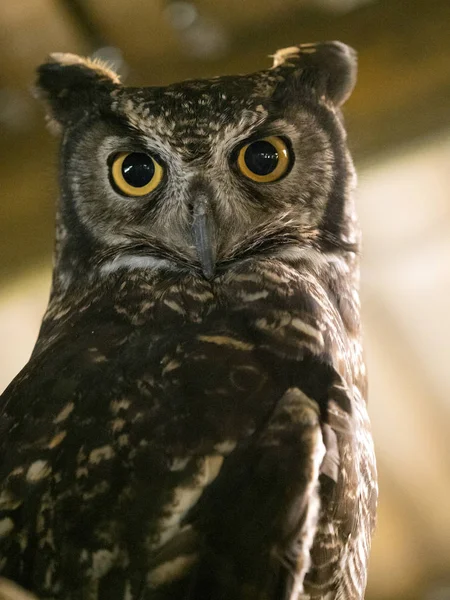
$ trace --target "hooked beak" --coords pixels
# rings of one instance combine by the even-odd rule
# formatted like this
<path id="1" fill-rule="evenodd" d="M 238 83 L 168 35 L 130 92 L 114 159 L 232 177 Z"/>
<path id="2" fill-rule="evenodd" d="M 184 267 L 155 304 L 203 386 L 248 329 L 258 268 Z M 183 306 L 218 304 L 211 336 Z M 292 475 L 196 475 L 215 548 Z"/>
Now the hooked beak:
<path id="1" fill-rule="evenodd" d="M 203 191 L 198 191 L 195 195 L 193 201 L 193 221 L 192 223 L 193 237 L 198 259 L 200 263 L 204 277 L 209 280 L 213 278 L 215 273 L 216 255 L 216 246 L 215 225 L 208 195 Z"/>

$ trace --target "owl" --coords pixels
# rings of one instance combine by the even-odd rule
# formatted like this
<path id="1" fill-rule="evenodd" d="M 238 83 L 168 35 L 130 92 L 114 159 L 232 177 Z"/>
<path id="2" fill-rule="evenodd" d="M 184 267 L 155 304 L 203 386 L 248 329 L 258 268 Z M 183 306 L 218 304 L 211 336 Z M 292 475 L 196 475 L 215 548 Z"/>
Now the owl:
<path id="1" fill-rule="evenodd" d="M 8 591 L 18 586 L 45 600 L 362 600 L 377 496 L 375 461 L 366 404 L 366 379 L 361 346 L 358 288 L 359 233 L 352 196 L 355 179 L 340 108 L 353 89 L 356 76 L 355 52 L 340 42 L 299 45 L 275 52 L 273 67 L 253 74 L 184 81 L 164 87 L 124 87 L 116 74 L 100 63 L 69 54 L 55 54 L 38 69 L 37 94 L 46 101 L 51 126 L 60 133 L 60 190 L 52 291 L 34 351 L 27 365 L 0 397 L 0 574 Z"/>

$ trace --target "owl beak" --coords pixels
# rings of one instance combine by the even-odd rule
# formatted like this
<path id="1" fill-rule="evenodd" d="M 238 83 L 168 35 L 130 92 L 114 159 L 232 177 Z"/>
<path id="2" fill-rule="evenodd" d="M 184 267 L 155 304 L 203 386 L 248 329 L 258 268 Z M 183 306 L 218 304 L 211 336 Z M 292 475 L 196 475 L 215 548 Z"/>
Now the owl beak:
<path id="1" fill-rule="evenodd" d="M 193 200 L 193 220 L 192 225 L 194 242 L 198 259 L 200 263 L 204 277 L 209 280 L 213 278 L 215 273 L 216 255 L 215 223 L 210 204 L 208 195 L 204 191 L 199 191 Z"/>

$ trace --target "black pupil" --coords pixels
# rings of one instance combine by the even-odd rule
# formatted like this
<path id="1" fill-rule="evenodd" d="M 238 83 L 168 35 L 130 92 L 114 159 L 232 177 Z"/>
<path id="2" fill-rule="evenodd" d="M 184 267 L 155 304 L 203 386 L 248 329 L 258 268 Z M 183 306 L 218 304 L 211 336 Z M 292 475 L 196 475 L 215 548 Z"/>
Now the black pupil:
<path id="1" fill-rule="evenodd" d="M 278 165 L 279 155 L 275 147 L 269 142 L 262 140 L 251 143 L 245 152 L 245 162 L 250 171 L 257 175 L 263 176 L 272 173 Z"/>
<path id="2" fill-rule="evenodd" d="M 122 174 L 125 181 L 130 185 L 137 188 L 143 187 L 152 181 L 155 171 L 154 163 L 150 157 L 143 153 L 130 153 L 124 160 L 122 164 Z"/>

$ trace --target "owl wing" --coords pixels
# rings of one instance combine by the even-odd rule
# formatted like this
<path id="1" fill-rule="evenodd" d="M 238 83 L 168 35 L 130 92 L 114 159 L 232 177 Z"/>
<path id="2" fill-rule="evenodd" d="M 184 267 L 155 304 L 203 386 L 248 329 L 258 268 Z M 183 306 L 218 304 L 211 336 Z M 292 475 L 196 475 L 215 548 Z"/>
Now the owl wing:
<path id="1" fill-rule="evenodd" d="M 270 416 L 254 434 L 240 444 L 224 462 L 217 478 L 205 491 L 189 518 L 195 529 L 201 533 L 199 557 L 190 582 L 188 599 L 290 600 L 296 598 L 303 590 L 304 577 L 311 565 L 310 556 L 322 507 L 319 492 L 319 478 L 321 473 L 331 483 L 330 494 L 334 497 L 340 462 L 335 433 L 323 419 L 328 401 L 341 411 L 341 391 L 335 393 L 341 379 L 333 368 L 306 350 L 301 361 L 271 356 L 271 367 L 285 382 L 286 388 Z M 332 550 L 340 558 L 344 545 L 341 539 Z M 347 406 L 348 397 L 342 405 Z"/>
<path id="2" fill-rule="evenodd" d="M 319 419 L 317 405 L 298 388 L 290 388 L 283 396 L 269 421 L 259 433 L 226 461 L 218 478 L 208 489 L 198 507 L 198 517 L 193 516 L 195 525 L 203 534 L 199 561 L 191 582 L 188 599 L 206 599 L 233 598 L 247 600 L 266 598 L 276 600 L 294 598 L 302 589 L 303 578 L 309 566 L 309 554 L 315 532 L 320 504 L 317 487 L 319 471 L 325 452 Z"/>

